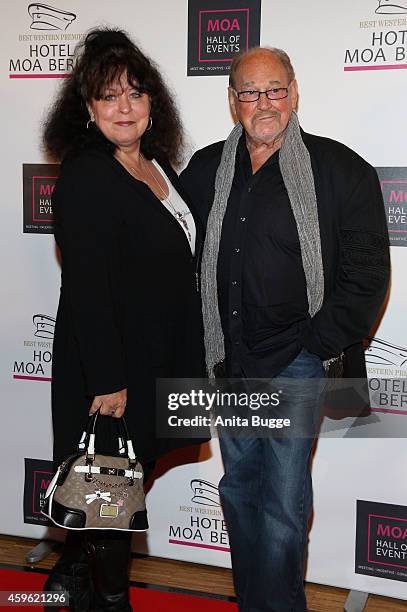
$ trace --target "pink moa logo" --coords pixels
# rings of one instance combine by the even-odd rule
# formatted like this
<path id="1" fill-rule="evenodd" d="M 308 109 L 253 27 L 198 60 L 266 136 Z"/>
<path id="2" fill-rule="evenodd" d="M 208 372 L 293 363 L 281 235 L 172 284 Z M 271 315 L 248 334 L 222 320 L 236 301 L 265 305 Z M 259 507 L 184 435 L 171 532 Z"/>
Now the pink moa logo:
<path id="1" fill-rule="evenodd" d="M 51 481 L 51 478 L 47 478 L 49 479 L 42 479 L 40 483 L 40 489 L 45 491 L 47 490 L 49 485 Z"/>
<path id="2" fill-rule="evenodd" d="M 198 62 L 201 63 L 207 62 L 212 63 L 225 62 L 230 63 L 238 52 L 249 49 L 249 34 L 250 8 L 237 8 L 232 9 L 200 10 L 198 16 Z"/>
<path id="3" fill-rule="evenodd" d="M 41 515 L 41 509 L 44 503 L 45 492 L 54 474 L 48 470 L 34 470 L 33 475 L 32 503 L 32 511 L 34 515 Z"/>
<path id="4" fill-rule="evenodd" d="M 395 539 L 401 539 L 403 540 L 407 538 L 407 527 L 403 530 L 398 526 L 383 525 L 382 523 L 379 523 L 377 527 L 377 536 L 391 537 Z"/>
<path id="5" fill-rule="evenodd" d="M 40 184 L 39 193 L 40 197 L 42 196 L 46 197 L 50 197 L 52 196 L 55 185 L 56 184 Z"/>
<path id="6" fill-rule="evenodd" d="M 234 18 L 232 21 L 226 18 L 222 19 L 214 19 L 216 20 L 209 19 L 207 26 L 207 31 L 217 31 L 221 30 L 223 32 L 231 31 L 236 30 L 240 30 L 240 26 L 237 18 Z"/>
<path id="7" fill-rule="evenodd" d="M 398 190 L 398 191 L 395 190 L 391 190 L 390 193 L 389 198 L 389 202 L 400 203 L 406 202 L 407 204 L 407 191 Z"/>

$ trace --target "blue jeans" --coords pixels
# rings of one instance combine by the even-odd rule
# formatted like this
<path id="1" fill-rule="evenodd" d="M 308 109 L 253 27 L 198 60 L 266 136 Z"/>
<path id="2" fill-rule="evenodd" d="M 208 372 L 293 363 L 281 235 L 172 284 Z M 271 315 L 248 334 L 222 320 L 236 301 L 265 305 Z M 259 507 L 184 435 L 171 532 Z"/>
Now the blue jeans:
<path id="1" fill-rule="evenodd" d="M 233 574 L 240 612 L 306 612 L 307 608 L 303 582 L 304 578 L 304 566 L 307 538 L 307 524 L 312 506 L 312 488 L 310 466 L 310 453 L 314 441 L 312 436 L 305 438 L 248 438 L 236 438 L 220 437 L 220 444 L 225 472 L 219 484 L 219 491 L 230 540 Z M 279 376 L 290 378 L 323 378 L 323 366 L 319 357 L 303 350 L 297 357 Z M 313 385 L 311 389 L 306 388 L 303 393 L 296 393 L 291 406 L 291 415 L 309 413 L 310 419 L 314 420 L 319 396 L 317 391 L 318 385 Z"/>

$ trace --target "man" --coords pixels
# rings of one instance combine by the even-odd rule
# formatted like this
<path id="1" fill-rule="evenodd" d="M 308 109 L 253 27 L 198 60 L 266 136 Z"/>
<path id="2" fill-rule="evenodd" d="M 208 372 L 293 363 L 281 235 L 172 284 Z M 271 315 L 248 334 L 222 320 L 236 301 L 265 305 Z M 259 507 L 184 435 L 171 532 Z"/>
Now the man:
<path id="1" fill-rule="evenodd" d="M 208 227 L 202 258 L 202 294 L 207 365 L 210 376 L 216 375 L 221 365 L 228 376 L 269 378 L 278 376 L 299 379 L 321 378 L 326 367 L 350 356 L 357 367 L 347 375 L 357 377 L 363 369 L 361 344 L 374 322 L 385 295 L 389 271 L 388 236 L 380 187 L 375 170 L 355 153 L 338 142 L 304 133 L 299 126 L 296 112 L 298 93 L 293 67 L 286 53 L 277 49 L 255 48 L 236 58 L 230 70 L 229 103 L 238 122 L 226 142 L 216 143 L 196 153 L 181 178 Z M 224 438 L 220 440 L 225 472 L 219 487 L 230 538 L 234 579 L 240 612 L 305 612 L 307 608 L 303 585 L 307 527 L 312 501 L 309 461 L 313 437 Z M 314 392 L 301 394 L 290 402 L 291 415 L 312 415 L 317 398 Z"/>

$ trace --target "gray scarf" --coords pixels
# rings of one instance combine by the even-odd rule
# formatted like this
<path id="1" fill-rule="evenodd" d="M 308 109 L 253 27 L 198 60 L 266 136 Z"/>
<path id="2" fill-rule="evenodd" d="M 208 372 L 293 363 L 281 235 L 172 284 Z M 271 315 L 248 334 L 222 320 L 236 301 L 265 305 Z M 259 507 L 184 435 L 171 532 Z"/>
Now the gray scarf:
<path id="1" fill-rule="evenodd" d="M 286 129 L 279 155 L 279 163 L 282 176 L 288 195 L 298 231 L 302 260 L 306 281 L 309 310 L 311 317 L 321 308 L 324 295 L 324 280 L 316 196 L 310 156 L 302 140 L 297 114 L 293 112 Z M 235 171 L 235 162 L 237 146 L 243 130 L 241 124 L 237 123 L 226 140 L 216 176 L 214 201 L 208 218 L 207 231 L 203 251 L 201 284 L 207 370 L 210 378 L 214 378 L 214 366 L 225 359 L 224 339 L 218 305 L 217 284 L 217 265 L 222 225 Z"/>

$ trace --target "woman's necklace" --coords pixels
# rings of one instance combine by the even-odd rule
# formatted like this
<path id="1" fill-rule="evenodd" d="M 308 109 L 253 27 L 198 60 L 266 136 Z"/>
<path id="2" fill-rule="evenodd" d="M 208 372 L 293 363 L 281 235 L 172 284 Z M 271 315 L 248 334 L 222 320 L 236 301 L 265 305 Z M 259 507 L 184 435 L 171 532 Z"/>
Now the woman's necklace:
<path id="1" fill-rule="evenodd" d="M 168 186 L 168 195 L 150 169 L 144 156 L 140 153 L 140 157 L 142 164 L 140 164 L 141 167 L 139 171 L 136 168 L 125 161 L 122 155 L 122 160 L 124 164 L 130 171 L 136 179 L 140 180 L 148 185 L 155 195 L 162 201 L 164 201 L 169 204 L 171 213 L 184 229 L 189 241 L 192 242 L 192 238 L 186 219 L 186 214 L 190 214 L 189 210 L 187 213 L 177 210 L 171 201 L 170 196 L 170 190 Z M 152 189 L 151 185 L 146 180 L 142 178 L 142 173 L 147 173 L 154 183 L 156 189 Z"/>
<path id="2" fill-rule="evenodd" d="M 187 235 L 189 242 L 193 241 L 191 235 L 186 219 L 186 214 L 190 214 L 189 211 L 187 213 L 177 210 L 171 201 L 170 196 L 170 190 L 168 186 L 168 196 L 148 166 L 144 156 L 142 156 L 143 163 L 149 174 L 157 186 L 163 198 L 169 205 L 172 211 L 173 215 L 176 219 L 183 227 Z"/>

